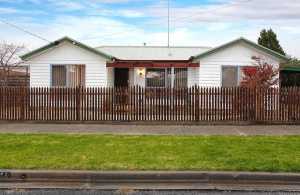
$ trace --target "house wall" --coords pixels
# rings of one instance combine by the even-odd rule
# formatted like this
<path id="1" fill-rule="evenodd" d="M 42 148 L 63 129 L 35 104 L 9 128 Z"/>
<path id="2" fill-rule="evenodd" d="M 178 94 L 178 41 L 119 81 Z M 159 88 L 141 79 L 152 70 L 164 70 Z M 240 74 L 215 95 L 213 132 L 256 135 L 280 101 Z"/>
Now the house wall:
<path id="1" fill-rule="evenodd" d="M 146 73 L 146 69 L 142 67 L 138 68 L 134 68 L 133 73 L 134 77 L 133 75 L 134 85 L 144 87 L 146 87 L 146 76 L 145 74 L 141 75 L 143 76 L 139 75 L 139 71 L 141 70 L 145 72 L 143 73 Z"/>
<path id="2" fill-rule="evenodd" d="M 222 66 L 228 65 L 231 66 L 255 66 L 255 61 L 251 59 L 254 56 L 259 57 L 265 61 L 279 68 L 280 60 L 266 53 L 260 51 L 244 43 L 240 43 L 218 52 L 202 58 L 199 61 L 200 64 L 198 82 L 199 86 L 210 87 L 222 87 Z"/>
<path id="3" fill-rule="evenodd" d="M 86 69 L 86 87 L 106 86 L 111 84 L 111 80 L 108 80 L 108 75 L 111 75 L 111 70 L 106 69 L 106 60 L 105 58 L 88 51 L 72 44 L 68 42 L 64 42 L 57 46 L 52 48 L 37 56 L 32 57 L 27 63 L 30 65 L 30 87 L 47 87 L 51 86 L 51 66 L 56 64 L 57 65 L 63 65 L 76 64 L 85 65 Z"/>
<path id="4" fill-rule="evenodd" d="M 114 72 L 114 68 L 110 67 L 108 68 L 107 69 L 107 86 L 110 87 L 114 87 L 114 79 L 115 77 Z"/>
<path id="5" fill-rule="evenodd" d="M 188 87 L 192 87 L 193 86 L 198 85 L 199 79 L 199 72 L 200 68 L 196 67 L 198 68 L 194 68 L 194 67 L 192 68 L 188 68 Z"/>

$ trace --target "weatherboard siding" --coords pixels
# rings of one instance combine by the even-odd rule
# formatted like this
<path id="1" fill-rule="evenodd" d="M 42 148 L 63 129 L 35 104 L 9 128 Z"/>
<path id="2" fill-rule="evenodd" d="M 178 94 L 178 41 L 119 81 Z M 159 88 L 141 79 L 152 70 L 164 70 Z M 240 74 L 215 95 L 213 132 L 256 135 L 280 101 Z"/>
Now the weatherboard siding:
<path id="1" fill-rule="evenodd" d="M 199 75 L 199 69 L 198 67 L 196 68 L 188 68 L 188 86 L 191 87 L 197 85 L 198 85 Z"/>
<path id="2" fill-rule="evenodd" d="M 76 64 L 81 65 L 85 65 L 86 69 L 86 87 L 101 87 L 108 86 L 112 87 L 114 84 L 114 73 L 113 68 L 107 68 L 106 63 L 107 59 L 68 42 L 65 42 L 44 52 L 39 54 L 38 56 L 34 56 L 27 62 L 30 66 L 30 83 L 31 87 L 47 87 L 51 86 L 51 65 L 72 65 Z M 251 57 L 259 57 L 265 61 L 278 67 L 281 60 L 267 53 L 261 51 L 243 42 L 235 44 L 199 59 L 196 62 L 200 63 L 200 67 L 194 68 L 188 68 L 188 86 L 190 87 L 196 85 L 207 87 L 220 87 L 222 84 L 222 66 L 228 65 L 231 66 L 254 66 L 255 62 Z M 130 69 L 130 84 L 145 87 L 145 76 L 141 76 L 137 73 L 139 68 Z"/>
<path id="3" fill-rule="evenodd" d="M 199 59 L 200 63 L 199 74 L 199 86 L 208 87 L 222 87 L 222 66 L 255 66 L 256 62 L 251 57 L 259 57 L 265 61 L 279 68 L 280 60 L 266 53 L 259 51 L 256 49 L 243 43 L 239 43 L 230 47 Z"/>
<path id="4" fill-rule="evenodd" d="M 33 87 L 47 87 L 50 85 L 51 81 L 51 76 L 50 71 L 51 73 L 51 68 L 50 64 L 38 63 L 33 63 L 31 64 L 30 65 L 30 86 Z"/>
<path id="5" fill-rule="evenodd" d="M 99 56 L 95 54 L 67 42 L 62 44 L 47 51 L 43 53 L 38 56 L 34 56 L 32 59 L 27 62 L 30 66 L 30 87 L 51 87 L 51 65 L 85 65 L 86 69 L 86 87 L 108 86 L 108 78 L 109 72 L 106 66 L 106 59 Z"/>

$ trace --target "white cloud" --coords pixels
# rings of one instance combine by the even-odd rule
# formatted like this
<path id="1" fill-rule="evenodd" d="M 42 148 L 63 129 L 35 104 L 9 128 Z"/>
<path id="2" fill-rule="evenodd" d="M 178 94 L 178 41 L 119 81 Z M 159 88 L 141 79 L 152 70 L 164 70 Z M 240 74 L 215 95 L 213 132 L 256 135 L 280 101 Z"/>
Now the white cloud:
<path id="1" fill-rule="evenodd" d="M 13 8 L 3 8 L 5 7 L 1 8 L 0 6 L 0 14 L 3 14 L 1 15 L 6 14 L 13 14 L 18 12 L 18 10 Z"/>
<path id="2" fill-rule="evenodd" d="M 62 10 L 80 10 L 85 8 L 85 7 L 82 3 L 68 0 L 47 0 L 51 3 L 56 6 L 57 9 Z"/>
<path id="3" fill-rule="evenodd" d="M 273 28 L 277 34 L 282 45 L 289 54 L 300 57 L 300 50 L 297 48 L 300 43 L 300 27 L 298 27 L 300 20 L 300 0 L 285 0 L 284 2 L 277 0 L 231 0 L 230 2 L 223 0 L 211 0 L 212 4 L 195 6 L 186 5 L 180 7 L 172 4 L 171 15 L 171 45 L 193 45 L 216 46 L 236 38 L 243 36 L 256 42 L 260 30 L 263 28 Z M 119 45 L 141 45 L 145 42 L 149 45 L 167 45 L 167 26 L 165 1 L 162 0 L 150 6 L 140 9 L 131 7 L 124 9 L 120 8 L 110 9 L 107 7 L 102 7 L 103 3 L 123 3 L 136 0 L 88 0 L 84 2 L 64 0 L 58 1 L 51 0 L 60 11 L 69 10 L 78 10 L 85 9 L 88 13 L 82 16 L 58 15 L 45 24 L 33 21 L 25 16 L 16 20 L 17 24 L 50 40 L 54 40 L 67 35 L 93 46 L 112 44 Z M 44 42 L 11 28 L 4 27 L 2 23 L 0 28 L 5 30 L 0 31 L 0 38 L 20 43 L 24 43 L 32 49 L 46 43 Z M 145 19 L 144 24 L 140 25 L 135 25 L 135 18 L 141 18 Z M 0 10 L 12 13 L 19 10 L 10 9 L 1 7 Z M 127 18 L 127 20 L 113 19 L 113 15 Z M 29 0 L 39 4 L 40 0 Z"/>

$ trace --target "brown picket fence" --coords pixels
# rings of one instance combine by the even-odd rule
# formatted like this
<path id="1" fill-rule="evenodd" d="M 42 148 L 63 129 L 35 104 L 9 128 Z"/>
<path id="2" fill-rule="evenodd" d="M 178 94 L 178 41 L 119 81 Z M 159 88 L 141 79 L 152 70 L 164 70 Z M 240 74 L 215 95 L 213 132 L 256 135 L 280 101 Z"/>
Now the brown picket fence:
<path id="1" fill-rule="evenodd" d="M 37 88 L 11 87 L 4 87 L 0 88 L 0 120 L 23 121 L 167 121 L 190 122 L 219 122 L 226 121 L 239 122 L 243 121 L 260 122 L 300 122 L 300 88 L 272 88 L 265 90 L 261 89 L 237 88 L 205 88 L 194 86 L 196 87 L 178 89 L 160 88 L 143 88 L 139 87 L 121 88 Z"/>

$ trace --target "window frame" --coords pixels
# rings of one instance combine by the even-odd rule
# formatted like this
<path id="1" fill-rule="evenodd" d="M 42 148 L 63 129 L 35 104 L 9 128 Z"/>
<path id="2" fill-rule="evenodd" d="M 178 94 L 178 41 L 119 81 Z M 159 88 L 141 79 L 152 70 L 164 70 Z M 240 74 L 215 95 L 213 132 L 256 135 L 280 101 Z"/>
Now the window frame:
<path id="1" fill-rule="evenodd" d="M 188 68 L 182 67 L 184 68 L 169 67 L 163 68 L 159 67 L 155 68 L 155 67 L 153 68 L 146 68 L 145 83 L 145 87 L 148 88 L 174 88 L 175 86 L 175 69 L 186 69 L 187 75 L 187 80 L 185 88 L 189 87 L 188 86 Z M 149 86 L 147 80 L 147 74 L 149 69 L 152 70 L 156 70 L 154 69 L 160 70 L 164 70 L 164 86 L 162 87 Z M 169 75 L 169 69 L 171 73 L 170 83 L 171 82 L 170 84 L 168 83 Z"/>
<path id="2" fill-rule="evenodd" d="M 66 87 L 64 88 L 70 87 L 69 85 L 70 83 L 70 79 L 69 81 L 70 75 L 68 74 L 71 66 L 83 66 L 84 68 L 84 82 L 83 80 L 84 85 L 83 87 L 87 86 L 86 85 L 86 65 L 84 64 L 51 64 L 51 68 L 50 79 L 51 83 L 50 83 L 51 85 L 49 86 L 54 87 L 59 87 L 57 88 L 62 87 L 62 88 Z M 53 67 L 55 67 L 56 66 L 64 66 L 66 68 L 65 77 L 66 79 L 65 86 L 53 86 Z"/>
<path id="3" fill-rule="evenodd" d="M 236 78 L 238 85 L 236 86 L 231 86 L 234 87 L 238 87 L 240 84 L 240 66 L 238 65 L 222 65 L 221 68 L 221 87 L 226 87 L 224 86 L 223 77 L 224 79 L 223 72 L 224 68 L 228 67 L 232 67 L 237 69 L 237 75 L 236 73 L 237 78 Z"/>
<path id="4" fill-rule="evenodd" d="M 66 65 L 62 64 L 53 64 L 51 65 L 50 76 L 50 82 L 51 80 L 50 86 L 53 87 L 67 87 L 67 69 Z M 54 86 L 53 83 L 54 85 L 53 72 L 53 67 L 65 67 L 65 85 L 63 86 Z"/>
<path id="5" fill-rule="evenodd" d="M 223 87 L 223 68 L 226 67 L 236 67 L 237 69 L 237 77 L 238 77 L 237 79 L 238 85 L 234 87 L 238 87 L 241 86 L 242 80 L 243 80 L 242 77 L 242 72 L 243 68 L 254 68 L 258 66 L 241 65 L 222 65 L 221 68 L 221 87 Z"/>
<path id="6" fill-rule="evenodd" d="M 146 68 L 145 83 L 146 88 L 166 88 L 167 84 L 167 69 L 169 68 Z M 147 78 L 148 70 L 164 70 L 164 85 L 163 87 L 153 86 L 148 86 Z"/>

